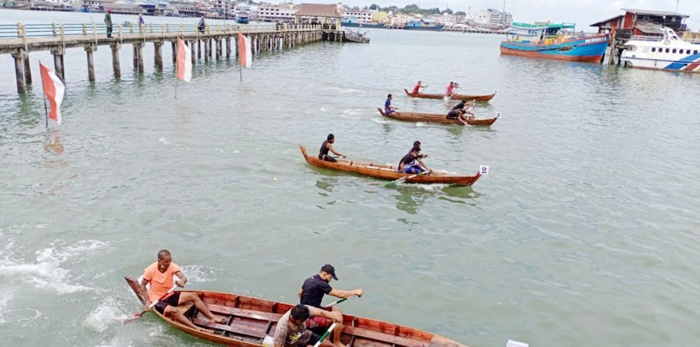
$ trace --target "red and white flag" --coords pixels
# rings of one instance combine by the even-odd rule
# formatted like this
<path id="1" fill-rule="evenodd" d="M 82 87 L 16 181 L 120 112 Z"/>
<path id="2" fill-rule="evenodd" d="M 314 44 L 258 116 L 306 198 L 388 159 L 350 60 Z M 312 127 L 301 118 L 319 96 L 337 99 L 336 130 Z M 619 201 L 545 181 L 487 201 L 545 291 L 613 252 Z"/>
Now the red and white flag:
<path id="1" fill-rule="evenodd" d="M 192 73 L 192 69 L 191 50 L 187 46 L 182 39 L 178 38 L 177 43 L 177 58 L 176 56 L 177 63 L 176 78 L 190 83 Z"/>
<path id="2" fill-rule="evenodd" d="M 50 111 L 48 117 L 54 120 L 59 124 L 61 123 L 62 119 L 60 108 L 65 92 L 65 86 L 58 76 L 44 65 L 40 62 L 40 68 L 44 93 L 50 104 Z"/>
<path id="3" fill-rule="evenodd" d="M 252 63 L 252 57 L 251 42 L 250 38 L 245 36 L 238 32 L 238 44 L 240 61 L 240 65 L 244 67 L 251 67 Z"/>

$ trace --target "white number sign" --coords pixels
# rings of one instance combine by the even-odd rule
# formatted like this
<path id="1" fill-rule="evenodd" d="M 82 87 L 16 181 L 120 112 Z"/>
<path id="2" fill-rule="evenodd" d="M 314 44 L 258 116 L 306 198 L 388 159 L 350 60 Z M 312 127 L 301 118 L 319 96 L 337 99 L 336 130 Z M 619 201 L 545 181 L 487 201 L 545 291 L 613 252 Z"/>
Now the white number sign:
<path id="1" fill-rule="evenodd" d="M 489 166 L 487 165 L 481 165 L 479 168 L 479 173 L 482 175 L 488 175 L 489 173 Z"/>
<path id="2" fill-rule="evenodd" d="M 512 340 L 508 340 L 506 347 L 529 347 L 529 344 L 522 342 Z"/>

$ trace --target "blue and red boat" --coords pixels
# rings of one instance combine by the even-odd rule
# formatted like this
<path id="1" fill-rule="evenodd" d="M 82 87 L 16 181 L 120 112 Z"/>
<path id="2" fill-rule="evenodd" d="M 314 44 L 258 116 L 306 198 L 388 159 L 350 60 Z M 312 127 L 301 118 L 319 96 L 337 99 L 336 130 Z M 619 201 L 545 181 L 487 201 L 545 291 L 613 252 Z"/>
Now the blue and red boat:
<path id="1" fill-rule="evenodd" d="M 556 24 L 551 23 L 537 24 L 513 23 L 506 40 L 501 42 L 500 48 L 501 54 L 559 60 L 583 62 L 602 63 L 610 39 L 608 34 L 602 34 L 588 35 L 583 33 L 575 34 L 575 24 L 564 23 Z"/>

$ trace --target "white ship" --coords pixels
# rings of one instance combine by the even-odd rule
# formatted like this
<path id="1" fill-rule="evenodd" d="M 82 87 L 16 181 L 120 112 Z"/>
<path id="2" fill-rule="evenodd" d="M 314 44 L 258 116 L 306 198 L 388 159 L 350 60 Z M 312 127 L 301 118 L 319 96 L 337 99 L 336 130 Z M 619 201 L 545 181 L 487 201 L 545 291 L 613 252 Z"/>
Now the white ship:
<path id="1" fill-rule="evenodd" d="M 621 63 L 627 67 L 655 70 L 661 70 L 681 72 L 700 72 L 700 45 L 694 44 L 681 40 L 673 30 L 667 27 L 661 27 L 664 36 L 642 36 L 634 35 L 625 45 L 626 49 L 622 53 L 620 57 Z"/>

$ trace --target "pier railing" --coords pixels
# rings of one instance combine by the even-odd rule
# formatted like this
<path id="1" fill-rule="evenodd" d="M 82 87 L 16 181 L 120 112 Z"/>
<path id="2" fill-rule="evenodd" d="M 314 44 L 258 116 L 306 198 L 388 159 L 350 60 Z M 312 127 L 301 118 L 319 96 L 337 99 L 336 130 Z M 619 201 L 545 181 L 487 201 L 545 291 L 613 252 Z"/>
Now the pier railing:
<path id="1" fill-rule="evenodd" d="M 205 35 L 233 33 L 240 32 L 244 34 L 251 33 L 306 31 L 320 30 L 318 25 L 286 25 L 282 26 L 270 25 L 227 25 L 219 24 L 205 26 L 204 30 L 200 30 L 196 24 L 155 24 L 151 23 L 139 26 L 133 23 L 123 23 L 114 25 L 112 34 L 118 38 L 123 34 L 139 34 L 143 36 L 153 36 L 153 34 L 196 34 Z M 63 38 L 71 36 L 88 36 L 107 35 L 107 26 L 103 23 L 25 24 L 21 22 L 13 25 L 0 25 L 0 42 L 4 39 L 20 39 L 48 37 L 59 37 Z"/>

